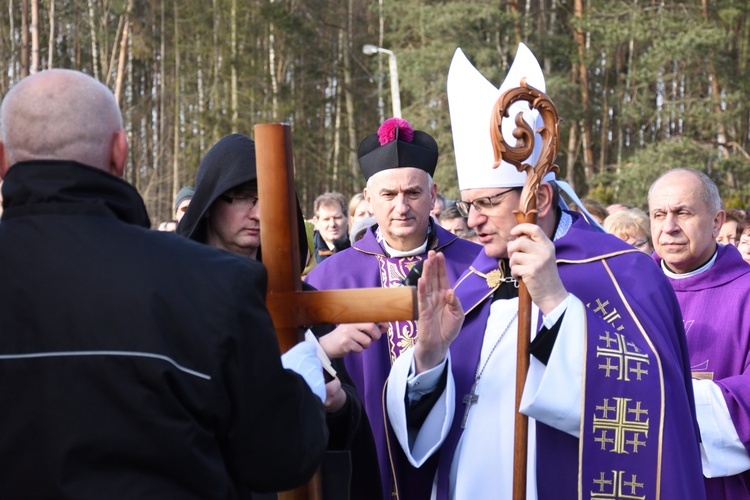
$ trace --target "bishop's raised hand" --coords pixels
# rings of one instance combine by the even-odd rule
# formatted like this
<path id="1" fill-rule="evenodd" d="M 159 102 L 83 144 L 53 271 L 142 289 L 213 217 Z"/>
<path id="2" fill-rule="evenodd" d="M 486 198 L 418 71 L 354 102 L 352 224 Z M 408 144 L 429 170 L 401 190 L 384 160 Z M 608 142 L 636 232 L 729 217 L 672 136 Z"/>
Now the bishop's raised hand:
<path id="1" fill-rule="evenodd" d="M 462 307 L 451 286 L 448 278 L 444 255 L 430 251 L 424 266 L 422 275 L 418 283 L 418 300 L 419 316 L 417 326 L 417 342 L 415 348 L 415 367 L 418 374 L 436 366 L 445 359 L 450 345 L 459 333 L 464 320 L 464 313 Z"/>

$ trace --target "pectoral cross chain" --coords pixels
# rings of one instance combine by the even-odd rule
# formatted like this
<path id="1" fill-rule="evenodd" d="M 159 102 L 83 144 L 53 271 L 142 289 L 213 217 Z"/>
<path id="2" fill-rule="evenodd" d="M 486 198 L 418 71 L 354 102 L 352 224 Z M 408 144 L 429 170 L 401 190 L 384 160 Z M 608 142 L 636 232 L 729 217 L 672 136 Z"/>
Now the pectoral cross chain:
<path id="1" fill-rule="evenodd" d="M 477 372 L 475 376 L 475 381 L 469 393 L 464 396 L 462 402 L 467 405 L 461 427 L 463 430 L 466 426 L 469 414 L 469 413 L 473 405 L 478 403 L 479 396 L 475 393 L 480 379 L 492 356 L 503 338 L 510 328 L 519 313 L 516 312 L 497 339 L 494 344 L 481 367 L 477 369 Z"/>
<path id="2" fill-rule="evenodd" d="M 466 394 L 463 399 L 463 403 L 467 405 L 464 416 L 462 421 L 461 428 L 464 429 L 468 420 L 469 412 L 473 405 L 478 403 L 479 396 L 476 394 L 476 390 L 479 380 L 476 380 L 471 389 L 469 394 Z"/>

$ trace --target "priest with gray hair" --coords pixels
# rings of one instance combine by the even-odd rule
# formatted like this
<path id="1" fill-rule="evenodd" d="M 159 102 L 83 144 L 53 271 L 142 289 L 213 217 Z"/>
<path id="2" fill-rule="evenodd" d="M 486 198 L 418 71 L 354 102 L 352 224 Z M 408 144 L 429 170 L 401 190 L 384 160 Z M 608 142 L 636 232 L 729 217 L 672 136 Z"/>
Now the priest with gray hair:
<path id="1" fill-rule="evenodd" d="M 379 287 L 400 287 L 415 282 L 428 251 L 433 250 L 446 256 L 448 276 L 455 281 L 481 250 L 479 246 L 458 237 L 441 228 L 429 214 L 435 203 L 437 187 L 433 179 L 438 160 L 438 145 L 434 138 L 426 132 L 414 129 L 408 121 L 398 118 L 390 118 L 381 125 L 377 132 L 364 138 L 358 148 L 359 165 L 367 184 L 363 194 L 376 220 L 350 248 L 334 254 L 316 266 L 307 276 L 307 282 L 319 289 L 333 289 Z M 360 395 L 371 423 L 379 460 L 383 500 L 391 500 L 394 494 L 403 498 L 423 498 L 429 494 L 429 480 L 432 475 L 426 467 L 416 471 L 394 445 L 394 437 L 386 427 L 383 394 L 391 364 L 404 350 L 413 345 L 416 334 L 415 321 L 395 321 L 379 325 L 385 330 L 383 334 L 372 324 L 356 324 L 345 327 L 321 338 L 321 343 L 328 353 L 342 357 Z"/>
<path id="2" fill-rule="evenodd" d="M 698 424 L 700 429 L 703 471 L 707 496 L 710 500 L 750 499 L 750 425 L 747 420 L 750 415 L 750 317 L 747 310 L 750 299 L 750 269 L 734 246 L 717 244 L 717 237 L 726 218 L 717 186 L 705 173 L 693 169 L 678 168 L 667 171 L 652 184 L 648 196 L 651 232 L 655 249 L 654 259 L 674 289 L 681 308 L 690 355 Z"/>

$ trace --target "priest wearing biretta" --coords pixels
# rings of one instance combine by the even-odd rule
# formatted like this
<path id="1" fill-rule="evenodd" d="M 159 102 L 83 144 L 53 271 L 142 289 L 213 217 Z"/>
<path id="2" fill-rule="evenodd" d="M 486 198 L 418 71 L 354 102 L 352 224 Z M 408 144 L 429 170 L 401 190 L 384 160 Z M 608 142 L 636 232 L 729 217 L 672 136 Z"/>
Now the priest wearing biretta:
<path id="1" fill-rule="evenodd" d="M 436 198 L 437 186 L 433 179 L 438 160 L 438 146 L 434 138 L 424 131 L 416 130 L 405 119 L 391 118 L 383 123 L 375 134 L 367 136 L 358 147 L 359 162 L 366 184 L 363 194 L 377 223 L 366 230 L 365 235 L 348 249 L 333 255 L 318 265 L 307 277 L 308 283 L 321 290 L 330 289 L 380 287 L 396 287 L 415 284 L 423 261 L 430 250 L 442 253 L 446 258 L 448 276 L 452 283 L 466 270 L 482 247 L 459 238 L 439 226 L 430 215 Z M 415 321 L 400 321 L 381 325 L 367 324 L 352 325 L 347 334 L 325 336 L 321 341 L 330 353 L 329 345 L 336 345 L 337 355 L 344 357 L 346 365 L 365 404 L 365 408 L 373 429 L 378 456 L 384 499 L 391 499 L 396 485 L 392 479 L 395 473 L 399 480 L 401 498 L 423 498 L 428 495 L 434 469 L 416 469 L 410 465 L 398 448 L 384 421 L 383 392 L 391 364 L 405 351 L 413 346 L 417 334 Z"/>

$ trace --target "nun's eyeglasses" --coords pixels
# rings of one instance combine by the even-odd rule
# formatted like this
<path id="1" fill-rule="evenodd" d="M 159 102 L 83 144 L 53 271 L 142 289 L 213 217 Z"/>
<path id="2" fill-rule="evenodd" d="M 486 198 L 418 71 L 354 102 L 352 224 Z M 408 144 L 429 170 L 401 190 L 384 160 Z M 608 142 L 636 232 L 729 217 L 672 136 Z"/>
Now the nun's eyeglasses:
<path id="1" fill-rule="evenodd" d="M 253 196 L 248 194 L 243 194 L 241 193 L 233 196 L 221 194 L 217 197 L 224 201 L 233 205 L 240 209 L 248 209 L 252 208 L 257 204 L 258 200 L 257 196 Z"/>
<path id="2" fill-rule="evenodd" d="M 479 198 L 471 201 L 466 201 L 460 200 L 455 202 L 455 206 L 462 217 L 468 217 L 470 209 L 472 206 L 477 213 L 482 213 L 493 208 L 498 203 L 493 200 L 519 188 L 514 187 L 492 196 Z"/>

